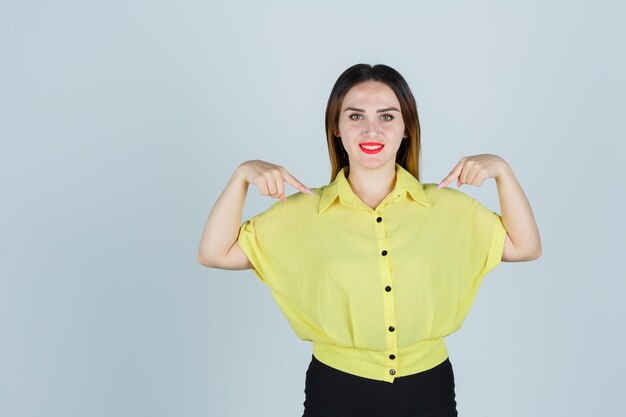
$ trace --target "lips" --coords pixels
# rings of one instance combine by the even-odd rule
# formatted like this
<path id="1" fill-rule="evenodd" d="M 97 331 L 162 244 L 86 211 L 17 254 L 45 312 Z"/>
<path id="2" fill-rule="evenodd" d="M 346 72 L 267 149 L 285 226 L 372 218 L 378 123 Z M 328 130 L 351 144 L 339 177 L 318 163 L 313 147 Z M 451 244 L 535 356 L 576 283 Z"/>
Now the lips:
<path id="1" fill-rule="evenodd" d="M 379 152 L 383 149 L 384 145 L 380 143 L 376 142 L 364 142 L 359 144 L 360 149 L 364 152 L 368 154 L 375 154 Z"/>

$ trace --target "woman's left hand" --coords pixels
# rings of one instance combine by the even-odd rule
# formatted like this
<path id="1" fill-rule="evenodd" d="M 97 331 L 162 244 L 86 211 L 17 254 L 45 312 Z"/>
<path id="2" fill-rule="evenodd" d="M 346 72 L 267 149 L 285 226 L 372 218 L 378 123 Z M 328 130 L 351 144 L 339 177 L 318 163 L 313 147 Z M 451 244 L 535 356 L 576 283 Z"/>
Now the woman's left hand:
<path id="1" fill-rule="evenodd" d="M 471 156 L 463 157 L 453 169 L 440 183 L 437 189 L 447 186 L 451 182 L 456 179 L 457 181 L 457 188 L 464 184 L 470 184 L 475 186 L 479 186 L 488 178 L 496 178 L 504 172 L 509 167 L 505 160 L 498 155 L 488 154 L 480 154 Z"/>

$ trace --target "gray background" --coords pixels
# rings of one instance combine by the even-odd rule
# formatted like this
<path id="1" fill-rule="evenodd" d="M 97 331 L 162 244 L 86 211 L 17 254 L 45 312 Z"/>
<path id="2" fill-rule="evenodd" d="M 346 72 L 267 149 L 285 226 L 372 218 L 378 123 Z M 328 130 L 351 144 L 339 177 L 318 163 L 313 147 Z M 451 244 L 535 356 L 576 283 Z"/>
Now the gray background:
<path id="1" fill-rule="evenodd" d="M 625 203 L 623 190 L 625 62 L 624 8 L 618 1 L 326 2 L 299 5 L 294 2 L 112 1 L 5 2 L 0 2 L 0 277 L 0 416 L 300 416 L 303 410 L 304 379 L 313 346 L 296 338 L 265 286 L 249 271 L 212 270 L 196 263 L 196 251 L 207 214 L 239 163 L 253 158 L 281 164 L 310 188 L 328 184 L 330 170 L 324 133 L 324 110 L 332 85 L 343 70 L 356 63 L 386 63 L 404 74 L 417 99 L 423 137 L 422 182 L 439 182 L 464 155 L 497 153 L 510 163 L 532 206 L 542 236 L 543 256 L 534 262 L 503 263 L 486 277 L 473 308 L 461 330 L 446 339 L 456 378 L 458 408 L 461 416 L 569 416 L 614 415 L 621 409 L 625 384 L 624 275 L 622 268 Z M 495 183 L 492 178 L 480 187 L 464 186 L 460 189 L 500 213 Z M 268 208 L 274 201 L 250 187 L 242 221 Z"/>

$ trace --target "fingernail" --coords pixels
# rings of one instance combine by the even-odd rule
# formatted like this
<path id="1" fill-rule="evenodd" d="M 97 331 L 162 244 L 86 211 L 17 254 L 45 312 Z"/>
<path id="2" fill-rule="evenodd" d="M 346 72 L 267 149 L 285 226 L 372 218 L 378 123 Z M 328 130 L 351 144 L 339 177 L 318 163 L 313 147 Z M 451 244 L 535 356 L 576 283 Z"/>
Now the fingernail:
<path id="1" fill-rule="evenodd" d="M 437 188 L 439 190 L 442 186 L 443 182 L 439 183 L 439 184 Z"/>
<path id="2" fill-rule="evenodd" d="M 310 189 L 306 188 L 307 192 L 311 195 L 315 195 L 314 194 Z"/>

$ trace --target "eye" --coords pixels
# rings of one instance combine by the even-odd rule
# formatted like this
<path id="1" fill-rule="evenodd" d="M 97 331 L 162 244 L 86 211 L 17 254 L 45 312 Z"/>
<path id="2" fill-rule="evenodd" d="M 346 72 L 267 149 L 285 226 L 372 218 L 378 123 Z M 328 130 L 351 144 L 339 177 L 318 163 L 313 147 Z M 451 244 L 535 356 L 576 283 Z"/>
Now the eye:
<path id="1" fill-rule="evenodd" d="M 385 120 L 390 121 L 394 119 L 395 117 L 391 115 L 384 115 L 380 117 L 388 117 L 391 119 L 387 119 Z"/>
<path id="2" fill-rule="evenodd" d="M 359 114 L 356 113 L 352 114 L 348 117 L 352 120 L 357 120 L 359 119 L 354 119 L 353 116 L 362 116 Z"/>

